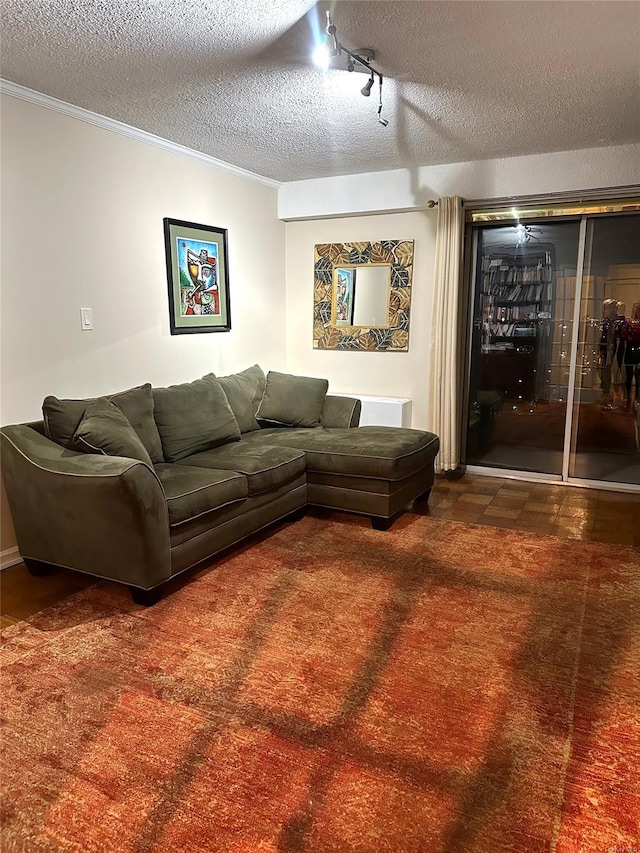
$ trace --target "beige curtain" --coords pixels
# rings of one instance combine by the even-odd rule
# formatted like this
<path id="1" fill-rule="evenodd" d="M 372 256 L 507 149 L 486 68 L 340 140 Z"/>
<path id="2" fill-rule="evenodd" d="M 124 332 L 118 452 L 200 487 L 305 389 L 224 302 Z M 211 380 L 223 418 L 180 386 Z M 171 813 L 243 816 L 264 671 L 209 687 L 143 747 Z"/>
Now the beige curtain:
<path id="1" fill-rule="evenodd" d="M 460 463 L 460 414 L 461 410 L 460 389 L 460 286 L 463 248 L 464 216 L 461 197 L 442 197 L 438 201 L 438 212 L 432 323 L 430 349 L 429 394 L 430 404 L 430 430 L 440 437 L 440 451 L 435 461 L 436 472 L 453 471 Z"/>

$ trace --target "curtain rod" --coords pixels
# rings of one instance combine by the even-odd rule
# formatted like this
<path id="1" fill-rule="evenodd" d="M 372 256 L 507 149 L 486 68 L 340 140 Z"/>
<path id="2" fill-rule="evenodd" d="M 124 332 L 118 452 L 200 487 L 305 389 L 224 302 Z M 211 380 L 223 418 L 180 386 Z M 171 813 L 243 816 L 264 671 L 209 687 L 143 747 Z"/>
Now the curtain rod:
<path id="1" fill-rule="evenodd" d="M 568 203 L 587 203 L 591 201 L 605 201 L 609 199 L 617 200 L 628 197 L 638 197 L 640 193 L 640 185 L 628 185 L 612 187 L 568 191 L 535 195 L 510 196 L 484 199 L 474 199 L 466 201 L 466 207 L 472 209 L 497 208 L 515 206 L 521 207 L 530 206 L 541 206 Z"/>
<path id="2" fill-rule="evenodd" d="M 579 203 L 593 201 L 605 201 L 609 199 L 617 199 L 640 196 L 640 185 L 631 185 L 568 191 L 535 195 L 511 196 L 482 199 L 461 200 L 462 205 L 470 209 L 502 207 L 517 205 L 521 207 L 535 205 L 555 204 L 567 202 Z M 429 199 L 425 205 L 429 210 L 439 205 L 437 199 Z"/>
<path id="3" fill-rule="evenodd" d="M 429 199 L 426 204 L 427 209 L 432 209 L 436 206 L 438 206 L 438 200 L 430 199 Z M 461 206 L 465 205 L 464 199 L 461 199 Z"/>

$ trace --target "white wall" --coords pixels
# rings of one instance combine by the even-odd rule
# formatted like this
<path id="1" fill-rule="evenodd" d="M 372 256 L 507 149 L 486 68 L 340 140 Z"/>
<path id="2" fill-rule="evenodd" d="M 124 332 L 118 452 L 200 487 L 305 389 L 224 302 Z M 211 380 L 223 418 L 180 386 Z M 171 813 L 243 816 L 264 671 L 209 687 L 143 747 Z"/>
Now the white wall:
<path id="1" fill-rule="evenodd" d="M 427 415 L 427 380 L 436 223 L 438 214 L 432 210 L 371 216 L 292 222 L 287 223 L 287 362 L 289 372 L 328 378 L 330 392 L 405 397 L 412 399 L 412 426 L 425 428 Z M 405 353 L 350 352 L 313 349 L 313 287 L 314 247 L 316 243 L 388 240 L 414 239 L 414 268 L 409 351 Z"/>
<path id="2" fill-rule="evenodd" d="M 286 369 L 285 326 L 285 225 L 278 220 L 275 188 L 8 95 L 2 95 L 2 255 L 0 348 L 2 388 L 0 422 L 4 424 L 40 418 L 43 396 L 84 397 L 121 390 L 148 381 L 155 385 L 189 381 L 213 370 L 220 375 L 258 363 L 265 369 Z M 164 216 L 228 228 L 229 271 L 232 332 L 170 336 L 163 229 Z M 10 549 L 16 544 L 2 489 L 0 551 Z M 94 331 L 81 332 L 79 307 L 93 308 Z"/>
<path id="3" fill-rule="evenodd" d="M 485 199 L 544 194 L 635 185 L 640 181 L 640 144 L 619 146 L 470 162 L 353 175 L 342 177 L 289 182 L 279 189 L 278 215 L 285 220 L 424 209 L 428 200 L 449 195 L 458 195 L 467 199 Z"/>
<path id="4" fill-rule="evenodd" d="M 190 380 L 212 371 L 222 374 L 260 362 L 264 368 L 285 368 L 284 265 L 285 227 L 276 216 L 276 189 L 13 97 L 2 96 L 2 324 L 1 329 L 2 377 L 2 424 L 38 418 L 44 395 L 83 397 L 114 391 L 148 381 L 156 386 Z M 227 228 L 232 331 L 228 333 L 170 335 L 163 230 L 163 216 Z M 81 332 L 79 307 L 92 307 L 95 331 Z"/>

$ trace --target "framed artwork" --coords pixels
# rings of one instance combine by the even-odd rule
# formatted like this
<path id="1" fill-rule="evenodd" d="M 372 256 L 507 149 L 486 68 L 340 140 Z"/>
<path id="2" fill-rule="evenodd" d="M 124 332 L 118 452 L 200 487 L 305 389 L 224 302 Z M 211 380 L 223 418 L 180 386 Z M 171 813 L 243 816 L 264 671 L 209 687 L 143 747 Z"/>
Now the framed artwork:
<path id="1" fill-rule="evenodd" d="M 164 230 L 171 334 L 231 331 L 227 244 L 227 230 L 210 226 L 164 217 Z"/>
<path id="2" fill-rule="evenodd" d="M 335 300 L 336 312 L 335 321 L 336 325 L 353 325 L 355 302 L 356 269 L 352 268 L 344 268 L 336 267 L 334 272 L 335 284 Z"/>

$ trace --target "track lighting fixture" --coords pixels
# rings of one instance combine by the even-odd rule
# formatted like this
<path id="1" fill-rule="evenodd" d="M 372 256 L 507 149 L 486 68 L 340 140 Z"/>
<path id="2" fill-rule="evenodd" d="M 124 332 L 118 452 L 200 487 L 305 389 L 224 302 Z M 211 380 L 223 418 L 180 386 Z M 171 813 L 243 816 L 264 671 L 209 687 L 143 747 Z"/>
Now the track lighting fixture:
<path id="1" fill-rule="evenodd" d="M 379 93 L 379 103 L 377 111 L 378 117 L 378 121 L 382 126 L 387 127 L 389 121 L 382 117 L 381 113 L 383 108 L 382 99 L 382 78 L 380 78 Z"/>
<path id="2" fill-rule="evenodd" d="M 379 89 L 378 122 L 386 128 L 390 122 L 381 116 L 382 108 L 382 91 L 383 75 L 369 63 L 375 55 L 373 51 L 362 49 L 357 53 L 349 50 L 338 41 L 335 24 L 333 23 L 330 10 L 326 10 L 326 33 L 331 38 L 333 46 L 329 48 L 325 38 L 316 48 L 313 55 L 314 61 L 326 72 L 329 67 L 329 62 L 332 57 L 338 56 L 344 53 L 348 59 L 346 67 L 349 72 L 353 72 L 358 65 L 369 72 L 370 78 L 360 91 L 363 96 L 369 97 L 376 78 L 379 82 Z"/>
<path id="3" fill-rule="evenodd" d="M 373 73 L 369 80 L 361 90 L 362 95 L 366 97 L 370 97 L 371 90 L 374 84 L 374 78 Z"/>

